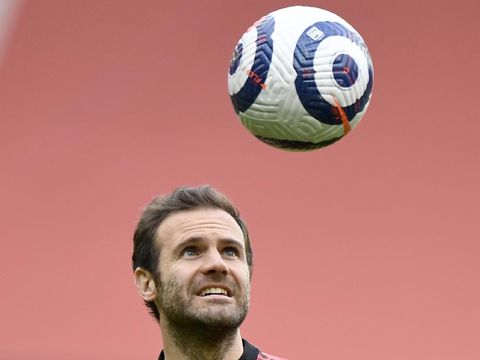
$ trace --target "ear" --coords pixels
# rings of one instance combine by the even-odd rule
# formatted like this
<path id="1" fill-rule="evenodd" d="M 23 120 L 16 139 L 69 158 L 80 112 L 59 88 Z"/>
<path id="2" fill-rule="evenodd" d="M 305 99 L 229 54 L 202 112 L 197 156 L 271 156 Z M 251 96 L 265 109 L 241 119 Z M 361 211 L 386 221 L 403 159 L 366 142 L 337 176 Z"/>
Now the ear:
<path id="1" fill-rule="evenodd" d="M 157 290 L 154 278 L 150 272 L 138 266 L 135 271 L 135 283 L 139 292 L 140 296 L 146 301 L 154 301 L 157 297 Z"/>

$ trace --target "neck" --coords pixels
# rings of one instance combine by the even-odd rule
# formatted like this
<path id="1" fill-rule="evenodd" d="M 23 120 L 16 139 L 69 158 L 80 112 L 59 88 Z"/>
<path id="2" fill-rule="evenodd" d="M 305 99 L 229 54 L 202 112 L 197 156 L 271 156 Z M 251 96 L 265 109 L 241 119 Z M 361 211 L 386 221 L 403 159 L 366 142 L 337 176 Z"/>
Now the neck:
<path id="1" fill-rule="evenodd" d="M 241 356 L 243 352 L 243 345 L 240 331 L 237 327 L 233 329 L 203 326 L 198 326 L 186 328 L 184 326 L 180 327 L 167 321 L 161 321 L 160 324 L 164 347 L 165 360 L 238 360 Z"/>

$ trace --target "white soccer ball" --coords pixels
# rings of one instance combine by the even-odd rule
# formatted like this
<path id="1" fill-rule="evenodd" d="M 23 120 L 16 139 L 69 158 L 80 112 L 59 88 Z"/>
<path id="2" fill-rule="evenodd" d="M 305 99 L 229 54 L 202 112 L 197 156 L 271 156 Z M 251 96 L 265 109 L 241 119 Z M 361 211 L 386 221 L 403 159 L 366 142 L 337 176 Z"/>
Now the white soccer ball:
<path id="1" fill-rule="evenodd" d="M 235 111 L 243 124 L 252 134 L 265 143 L 281 149 L 302 151 L 324 147 L 338 141 L 356 126 L 366 111 L 370 101 L 373 83 L 373 66 L 366 44 L 357 31 L 342 18 L 328 11 L 314 7 L 294 6 L 275 11 L 263 17 L 251 26 L 238 42 L 231 60 L 228 78 L 228 89 Z"/>

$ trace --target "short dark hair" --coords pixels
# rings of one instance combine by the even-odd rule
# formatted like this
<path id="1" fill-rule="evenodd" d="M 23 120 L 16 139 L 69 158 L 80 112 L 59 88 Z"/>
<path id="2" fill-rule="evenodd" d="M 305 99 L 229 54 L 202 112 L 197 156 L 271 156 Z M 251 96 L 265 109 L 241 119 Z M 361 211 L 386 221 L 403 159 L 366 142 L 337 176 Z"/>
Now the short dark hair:
<path id="1" fill-rule="evenodd" d="M 253 254 L 251 246 L 247 227 L 240 215 L 238 210 L 226 196 L 209 185 L 203 185 L 198 187 L 180 187 L 168 194 L 159 196 L 153 199 L 144 209 L 136 228 L 133 239 L 132 267 L 134 272 L 136 268 L 140 267 L 150 272 L 157 278 L 159 278 L 158 269 L 159 250 L 155 245 L 155 238 L 156 232 L 159 226 L 167 217 L 173 213 L 190 209 L 207 208 L 220 209 L 231 215 L 240 227 L 244 236 L 247 263 L 251 274 L 253 265 Z M 154 302 L 149 301 L 145 301 L 146 306 L 150 309 L 150 312 L 158 321 L 160 317 L 158 309 Z"/>

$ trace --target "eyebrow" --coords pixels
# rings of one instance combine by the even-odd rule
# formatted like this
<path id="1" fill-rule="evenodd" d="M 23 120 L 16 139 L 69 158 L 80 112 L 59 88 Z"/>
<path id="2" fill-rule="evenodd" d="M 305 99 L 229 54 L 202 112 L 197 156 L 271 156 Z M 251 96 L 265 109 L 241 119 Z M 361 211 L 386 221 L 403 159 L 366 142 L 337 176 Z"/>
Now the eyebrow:
<path id="1" fill-rule="evenodd" d="M 200 236 L 192 236 L 181 241 L 181 242 L 174 246 L 173 251 L 175 253 L 180 249 L 188 245 L 202 242 L 204 238 Z M 235 239 L 231 238 L 221 238 L 220 237 L 219 242 L 226 245 L 234 245 L 242 249 L 245 247 L 243 243 Z"/>

